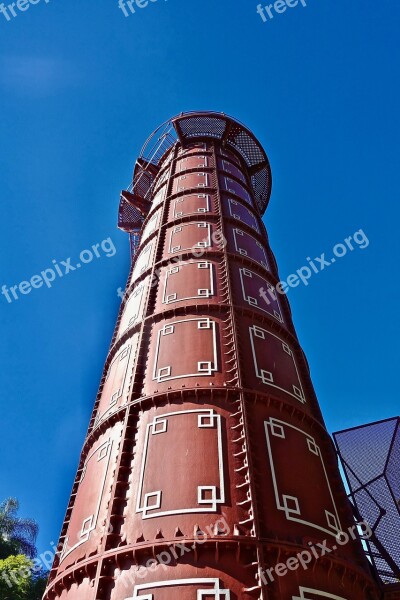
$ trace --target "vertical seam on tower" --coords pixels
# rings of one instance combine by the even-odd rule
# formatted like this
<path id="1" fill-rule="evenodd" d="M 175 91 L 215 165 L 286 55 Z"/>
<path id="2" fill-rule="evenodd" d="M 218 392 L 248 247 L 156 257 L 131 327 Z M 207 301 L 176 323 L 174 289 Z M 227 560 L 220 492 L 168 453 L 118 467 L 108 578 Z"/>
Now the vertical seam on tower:
<path id="1" fill-rule="evenodd" d="M 264 563 L 263 556 L 264 555 L 260 540 L 258 517 L 258 512 L 254 487 L 249 474 L 252 469 L 252 462 L 251 453 L 249 449 L 249 440 L 250 442 L 244 399 L 241 371 L 241 366 L 236 325 L 236 317 L 233 305 L 232 289 L 231 282 L 231 272 L 229 266 L 226 247 L 226 242 L 223 246 L 224 268 L 225 272 L 229 304 L 229 309 L 231 317 L 231 326 L 233 334 L 237 367 L 237 377 L 240 396 L 239 403 L 241 407 L 242 420 L 242 424 L 244 435 L 245 449 L 245 457 L 244 462 L 247 467 L 247 481 L 251 497 L 250 502 L 250 508 L 248 512 L 253 522 L 253 532 L 257 543 L 256 547 L 257 559 L 258 564 L 256 578 L 258 582 L 261 594 L 260 599 L 265 599 L 264 591 L 260 581 L 260 570 L 262 569 L 261 562 Z M 227 238 L 225 234 L 226 230 L 222 216 L 222 198 L 219 177 L 219 173 L 215 143 L 213 143 L 214 158 L 216 169 L 216 190 L 219 211 L 221 231 L 225 241 Z M 252 195 L 253 202 L 255 201 Z"/>

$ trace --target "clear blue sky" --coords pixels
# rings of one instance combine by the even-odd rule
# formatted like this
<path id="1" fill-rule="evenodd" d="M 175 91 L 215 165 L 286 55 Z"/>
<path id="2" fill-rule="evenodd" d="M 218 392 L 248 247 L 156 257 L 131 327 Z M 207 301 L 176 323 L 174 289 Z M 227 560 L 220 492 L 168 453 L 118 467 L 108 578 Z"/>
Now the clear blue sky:
<path id="1" fill-rule="evenodd" d="M 265 220 L 283 278 L 306 263 L 306 257 L 319 256 L 361 228 L 370 239 L 368 249 L 357 249 L 312 278 L 309 284 L 289 292 L 296 328 L 309 361 L 316 390 L 330 431 L 399 414 L 398 345 L 393 330 L 398 324 L 399 264 L 398 150 L 399 142 L 399 55 L 398 44 L 400 4 L 394 0 L 310 0 L 264 23 L 256 11 L 257 0 L 173 0 L 153 2 L 126 19 L 114 0 L 43 0 L 9 21 L 0 13 L 0 72 L 2 133 L 0 141 L 1 237 L 1 285 L 12 286 L 65 259 L 110 236 L 117 250 L 116 256 L 100 258 L 54 282 L 52 289 L 39 288 L 11 303 L 0 295 L 2 389 L 0 498 L 12 495 L 21 500 L 21 513 L 40 522 L 39 550 L 44 551 L 58 537 L 118 308 L 117 288 L 125 283 L 129 262 L 128 237 L 116 229 L 119 191 L 129 183 L 135 158 L 150 131 L 170 116 L 185 110 L 204 109 L 223 111 L 238 118 L 254 130 L 269 154 L 273 172 L 273 194 Z"/>

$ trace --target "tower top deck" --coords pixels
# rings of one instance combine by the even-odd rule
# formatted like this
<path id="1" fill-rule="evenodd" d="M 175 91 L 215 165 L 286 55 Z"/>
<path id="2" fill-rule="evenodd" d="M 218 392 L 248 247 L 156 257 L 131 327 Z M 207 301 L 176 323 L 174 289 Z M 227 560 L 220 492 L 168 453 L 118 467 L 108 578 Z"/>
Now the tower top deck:
<path id="1" fill-rule="evenodd" d="M 221 112 L 199 111 L 181 113 L 168 120 L 154 130 L 145 143 L 136 162 L 130 191 L 146 198 L 150 194 L 151 184 L 166 152 L 178 141 L 184 145 L 193 142 L 203 140 L 217 140 L 228 149 L 232 150 L 239 154 L 248 168 L 250 174 L 252 187 L 257 205 L 261 215 L 265 212 L 270 198 L 272 187 L 272 180 L 270 164 L 267 156 L 261 144 L 250 130 L 239 121 Z"/>

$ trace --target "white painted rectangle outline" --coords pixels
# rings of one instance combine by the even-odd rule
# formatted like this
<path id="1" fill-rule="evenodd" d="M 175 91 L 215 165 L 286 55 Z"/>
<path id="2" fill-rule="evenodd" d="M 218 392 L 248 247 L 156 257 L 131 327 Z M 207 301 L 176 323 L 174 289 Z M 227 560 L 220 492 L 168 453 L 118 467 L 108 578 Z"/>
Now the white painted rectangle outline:
<path id="1" fill-rule="evenodd" d="M 208 298 L 214 295 L 214 269 L 213 264 L 207 261 L 187 261 L 171 268 L 167 269 L 164 284 L 162 300 L 162 304 L 170 304 L 179 301 L 190 299 L 204 298 L 206 297 Z M 178 298 L 176 297 L 176 293 L 169 294 L 167 298 L 166 292 L 168 283 L 169 276 L 174 274 L 180 271 L 180 269 L 190 264 L 197 264 L 199 269 L 209 269 L 209 277 L 210 279 L 209 288 L 205 290 L 208 294 L 200 294 L 198 289 L 198 295 L 187 297 L 189 296 Z M 175 298 L 169 300 L 170 295 L 175 295 Z"/>
<path id="2" fill-rule="evenodd" d="M 67 549 L 69 537 L 66 536 L 60 556 L 60 563 L 74 550 L 89 539 L 91 533 L 96 527 L 100 509 L 104 489 L 109 467 L 113 442 L 110 438 L 109 438 L 94 450 L 87 458 L 84 464 L 81 477 L 80 484 L 84 479 L 89 461 L 98 453 L 99 453 L 98 461 L 103 459 L 106 455 L 108 457 L 103 479 L 101 483 L 97 505 L 94 513 L 85 519 L 83 520 L 81 534 L 81 538 L 75 545 L 68 549 Z M 84 523 L 90 521 L 90 526 L 84 530 Z M 103 448 L 107 448 L 107 453 L 100 457 Z M 75 502 L 79 494 L 79 488 L 78 490 Z"/>
<path id="3" fill-rule="evenodd" d="M 135 324 L 138 319 L 143 308 L 145 296 L 145 291 L 147 286 L 143 281 L 137 286 L 135 287 L 132 293 L 129 297 L 122 313 L 121 317 L 121 321 L 130 303 L 131 299 L 135 298 L 140 292 L 140 301 L 137 307 L 136 313 L 131 317 L 125 329 L 118 333 L 119 337 L 126 331 Z"/>
<path id="4" fill-rule="evenodd" d="M 310 444 L 318 450 L 318 455 L 321 461 L 327 485 L 335 512 L 335 516 L 340 530 L 341 530 L 340 520 L 327 473 L 320 449 L 317 445 L 314 438 L 309 434 L 291 424 L 272 417 L 270 417 L 269 421 L 264 421 L 264 425 L 266 437 L 268 453 L 270 464 L 276 503 L 278 510 L 285 512 L 286 520 L 297 522 L 306 525 L 324 532 L 336 538 L 338 531 L 333 531 L 314 523 L 297 518 L 293 516 L 292 511 L 288 510 L 286 506 L 282 504 L 278 488 L 275 468 L 273 460 L 272 452 L 269 429 L 269 425 L 271 428 L 275 425 L 284 432 L 284 427 L 289 427 L 303 434 L 306 438 L 310 449 Z M 339 598 L 338 600 L 344 600 Z"/>
<path id="5" fill-rule="evenodd" d="M 213 578 L 194 578 L 190 579 L 182 579 L 170 580 L 141 584 L 135 586 L 133 596 L 126 600 L 154 600 L 153 594 L 143 594 L 140 592 L 154 588 L 175 586 L 175 587 L 187 585 L 205 585 L 213 586 L 214 589 L 198 589 L 196 596 L 197 596 L 196 600 L 203 600 L 203 598 L 211 595 L 215 595 L 215 600 L 230 600 L 230 590 L 221 588 L 219 579 Z"/>
<path id="6" fill-rule="evenodd" d="M 161 185 L 165 182 L 168 177 L 169 173 L 169 168 L 165 168 L 164 172 L 160 175 L 157 182 L 157 186 Z"/>
<path id="7" fill-rule="evenodd" d="M 242 184 L 234 180 L 230 177 L 224 176 L 223 179 L 224 179 L 225 187 L 226 191 L 227 191 L 234 194 L 238 197 L 241 198 L 246 201 L 251 205 L 252 201 L 250 194 Z M 230 187 L 230 182 L 234 183 L 242 189 L 246 197 L 242 197 L 240 193 L 234 189 Z"/>
<path id="8" fill-rule="evenodd" d="M 170 236 L 168 251 L 170 253 L 174 253 L 180 251 L 189 250 L 199 248 L 206 248 L 211 247 L 211 224 L 204 222 L 190 222 L 192 223 L 182 224 L 177 227 L 173 227 L 171 231 Z M 207 237 L 197 242 L 196 244 L 189 247 L 183 248 L 180 245 L 176 246 L 172 246 L 172 240 L 174 233 L 179 233 L 184 227 L 188 227 L 191 226 L 196 226 L 199 228 L 207 228 Z"/>
<path id="9" fill-rule="evenodd" d="M 165 184 L 164 186 L 160 188 L 154 197 L 152 203 L 153 207 L 155 207 L 162 203 L 165 197 L 165 194 L 167 187 Z"/>
<path id="10" fill-rule="evenodd" d="M 210 203 L 209 198 L 211 197 L 207 194 L 187 194 L 189 195 L 179 197 L 175 199 L 174 203 L 173 218 L 178 218 L 184 216 L 201 213 L 210 212 Z M 182 203 L 187 198 L 192 196 L 197 196 L 197 198 L 205 198 L 205 202 L 206 206 L 198 208 L 197 211 L 184 213 L 181 211 L 177 213 L 177 205 Z"/>
<path id="11" fill-rule="evenodd" d="M 259 263 L 255 258 L 249 257 L 252 260 L 258 264 L 260 264 L 269 271 L 269 264 L 265 249 L 263 245 L 251 235 L 237 228 L 233 228 L 234 240 L 235 244 L 235 248 L 238 253 L 244 255 L 248 257 L 247 250 L 238 247 L 237 235 L 241 236 L 245 235 L 252 239 L 257 246 L 261 249 L 265 259 L 265 263 L 261 262 Z"/>
<path id="12" fill-rule="evenodd" d="M 317 596 L 322 598 L 326 598 L 330 600 L 346 600 L 345 598 L 341 597 L 325 592 L 308 588 L 300 587 L 299 592 L 300 596 L 293 596 L 291 600 L 315 600 L 315 598 L 309 598 L 308 594 L 312 594 L 313 596 Z M 303 595 L 307 594 L 307 596 Z"/>
<path id="13" fill-rule="evenodd" d="M 246 178 L 237 164 L 232 163 L 228 160 L 222 159 L 222 169 L 230 175 L 239 179 L 240 179 L 243 184 L 247 184 Z M 240 174 L 241 175 L 238 175 L 230 170 L 231 167 L 235 167 Z"/>
<path id="14" fill-rule="evenodd" d="M 256 217 L 255 216 L 248 208 L 248 207 L 242 204 L 237 200 L 229 198 L 228 197 L 228 202 L 230 214 L 232 217 L 242 222 L 245 222 L 240 218 L 241 217 L 232 211 L 234 210 L 232 206 L 240 204 L 242 208 L 246 210 L 254 221 L 254 225 L 248 225 L 257 232 L 259 233 L 259 229 Z"/>
<path id="15" fill-rule="evenodd" d="M 282 323 L 284 322 L 280 305 L 278 298 L 275 293 L 276 303 L 278 307 L 279 311 L 278 317 L 273 309 L 269 310 L 263 307 L 263 303 L 258 298 L 256 299 L 257 305 L 250 301 L 251 297 L 247 296 L 243 277 L 246 276 L 246 272 L 252 275 L 256 275 L 258 277 L 262 277 L 247 268 L 239 268 L 239 272 L 240 276 L 243 299 L 251 306 L 257 306 L 261 310 L 272 316 L 280 322 Z M 265 280 L 262 278 L 268 288 L 275 290 L 275 288 Z M 263 300 L 267 307 L 265 300 Z"/>
<path id="16" fill-rule="evenodd" d="M 172 322 L 158 330 L 157 337 L 156 350 L 154 360 L 153 374 L 152 379 L 160 383 L 166 381 L 188 377 L 209 376 L 218 369 L 218 359 L 216 333 L 216 322 L 206 317 L 201 318 L 185 319 Z M 197 320 L 198 325 L 198 329 L 211 329 L 213 338 L 213 361 L 199 361 L 197 365 L 208 363 L 210 366 L 209 370 L 205 371 L 198 371 L 195 373 L 178 375 L 171 377 L 170 374 L 170 365 L 166 365 L 157 371 L 157 367 L 160 343 L 161 335 L 170 335 L 174 333 L 175 328 L 174 326 L 179 323 L 184 323 Z M 160 371 L 167 369 L 169 367 L 169 373 L 165 376 L 160 376 Z M 203 326 L 205 323 L 206 327 Z"/>
<path id="17" fill-rule="evenodd" d="M 187 151 L 195 149 L 197 150 L 197 149 L 201 151 L 207 151 L 207 144 L 202 142 L 193 142 L 188 145 L 185 145 L 185 147 L 180 147 L 178 151 L 178 156 L 182 156 L 186 155 Z M 191 156 L 197 153 L 189 153 L 188 156 Z"/>
<path id="18" fill-rule="evenodd" d="M 185 191 L 189 189 L 194 189 L 200 187 L 208 187 L 208 173 L 202 172 L 195 172 L 193 173 L 189 173 L 186 175 L 181 175 L 178 177 L 178 181 L 183 180 L 192 175 L 196 175 L 199 177 L 203 177 L 205 182 L 197 183 L 197 185 L 193 185 L 185 187 L 179 187 L 179 182 L 175 191 L 180 192 Z"/>
<path id="19" fill-rule="evenodd" d="M 178 162 L 179 168 L 176 173 L 181 173 L 189 169 L 191 169 L 204 168 L 208 166 L 208 156 L 204 155 L 189 154 L 183 158 L 178 158 Z M 192 158 L 197 158 L 200 164 L 191 167 L 187 167 L 187 166 L 183 164 L 189 159 L 191 159 Z"/>
<path id="20" fill-rule="evenodd" d="M 143 242 L 144 243 L 147 238 L 155 231 L 158 225 L 158 221 L 161 214 L 161 209 L 158 209 L 160 210 L 156 211 L 145 226 L 143 230 L 143 232 L 141 236 L 141 242 Z M 153 225 L 154 226 L 150 227 L 152 223 Z"/>
<path id="21" fill-rule="evenodd" d="M 212 409 L 195 409 L 193 410 L 186 410 L 168 413 L 154 417 L 153 422 L 147 425 L 138 489 L 136 508 L 136 513 L 142 513 L 142 519 L 149 519 L 154 517 L 165 516 L 176 514 L 217 512 L 217 505 L 225 503 L 225 487 L 222 436 L 222 431 L 221 416 Z M 198 429 L 202 428 L 213 427 L 215 422 L 217 426 L 218 462 L 220 498 L 216 497 L 216 486 L 211 486 L 206 489 L 214 488 L 214 496 L 210 501 L 201 500 L 200 496 L 201 490 L 205 486 L 198 486 L 197 495 L 200 500 L 199 504 L 204 504 L 200 508 L 196 507 L 166 511 L 153 512 L 148 514 L 149 505 L 141 506 L 142 502 L 143 488 L 146 461 L 147 457 L 150 435 L 157 435 L 167 432 L 167 418 L 178 416 L 185 414 L 198 414 Z M 145 500 L 148 496 L 157 495 L 158 501 L 154 508 L 161 508 L 162 490 L 158 490 L 149 494 L 145 494 Z M 211 420 L 208 424 L 204 422 L 204 416 Z M 208 507 L 204 506 L 207 502 L 212 505 Z M 160 424 L 161 428 L 157 429 Z"/>
<path id="22" fill-rule="evenodd" d="M 127 352 L 127 357 L 125 370 L 121 385 L 117 391 L 113 393 L 112 398 L 116 396 L 112 403 L 110 400 L 109 408 L 99 417 L 103 419 L 103 415 L 107 413 L 109 409 L 117 403 L 118 399 L 122 396 L 127 374 L 132 346 L 128 345 L 123 347 L 114 358 L 108 369 L 105 381 L 107 381 L 110 373 L 111 373 L 112 368 L 115 363 L 120 361 L 121 355 L 125 352 Z"/>
<path id="23" fill-rule="evenodd" d="M 299 384 L 301 393 L 301 398 L 287 389 L 278 386 L 271 382 L 271 383 L 266 384 L 281 390 L 295 398 L 297 400 L 303 403 L 306 403 L 305 396 L 297 366 L 292 350 L 289 347 L 287 343 L 278 336 L 269 331 L 264 329 L 258 325 L 254 325 L 249 327 L 250 341 L 252 349 L 253 359 L 254 366 L 257 378 L 261 379 L 264 382 L 262 375 L 257 363 L 257 360 L 253 338 L 253 334 L 256 329 L 260 330 L 267 334 L 276 338 L 282 343 L 284 349 L 292 358 Z"/>
<path id="24" fill-rule="evenodd" d="M 148 244 L 140 253 L 135 264 L 134 270 L 133 270 L 131 282 L 135 281 L 148 267 L 151 258 L 153 243 L 154 239 L 153 241 L 148 243 Z M 136 272 L 140 268 L 139 274 Z M 146 259 L 147 254 L 147 261 L 142 259 Z"/>

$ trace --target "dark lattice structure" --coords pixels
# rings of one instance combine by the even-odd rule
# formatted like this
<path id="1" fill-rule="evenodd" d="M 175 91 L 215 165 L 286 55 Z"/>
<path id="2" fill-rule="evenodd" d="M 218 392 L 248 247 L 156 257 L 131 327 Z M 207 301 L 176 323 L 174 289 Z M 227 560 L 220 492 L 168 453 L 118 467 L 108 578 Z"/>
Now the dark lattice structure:
<path id="1" fill-rule="evenodd" d="M 369 556 L 384 584 L 393 584 L 400 581 L 400 417 L 386 420 L 339 432 L 334 435 L 350 491 L 350 497 L 353 502 L 357 512 L 370 526 L 375 535 L 367 542 Z"/>

